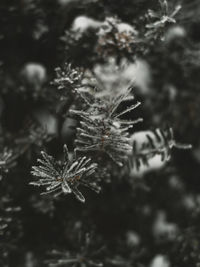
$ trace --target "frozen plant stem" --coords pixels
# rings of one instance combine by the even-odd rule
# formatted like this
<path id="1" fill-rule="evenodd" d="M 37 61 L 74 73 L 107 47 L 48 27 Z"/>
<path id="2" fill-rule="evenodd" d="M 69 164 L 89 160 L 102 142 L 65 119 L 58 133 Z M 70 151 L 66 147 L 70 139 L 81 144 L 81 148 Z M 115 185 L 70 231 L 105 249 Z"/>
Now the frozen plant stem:
<path id="1" fill-rule="evenodd" d="M 44 186 L 46 191 L 41 194 L 50 194 L 52 193 L 55 197 L 63 193 L 66 194 L 73 193 L 80 202 L 85 202 L 85 199 L 78 187 L 81 185 L 88 187 L 98 193 L 100 191 L 100 187 L 96 185 L 96 183 L 92 181 L 90 176 L 95 173 L 95 168 L 96 170 L 97 164 L 95 163 L 91 163 L 91 159 L 84 157 L 76 159 L 75 157 L 72 161 L 69 158 L 69 153 L 66 145 L 64 145 L 64 158 L 63 162 L 57 161 L 54 158 L 43 151 L 41 152 L 42 156 L 42 159 L 38 159 L 39 166 L 33 166 L 31 174 L 39 178 L 39 179 L 30 183 L 31 185 L 40 186 Z"/>

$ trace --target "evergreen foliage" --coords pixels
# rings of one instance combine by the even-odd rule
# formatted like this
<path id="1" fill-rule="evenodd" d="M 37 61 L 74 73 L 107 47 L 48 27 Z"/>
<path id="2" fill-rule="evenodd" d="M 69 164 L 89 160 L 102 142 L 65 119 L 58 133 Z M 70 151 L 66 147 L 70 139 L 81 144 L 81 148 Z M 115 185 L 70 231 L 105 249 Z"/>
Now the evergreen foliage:
<path id="1" fill-rule="evenodd" d="M 40 267 L 44 266 L 99 267 L 200 267 L 199 241 L 200 193 L 199 175 L 200 171 L 200 106 L 199 79 L 200 61 L 200 48 L 199 27 L 200 1 L 175 0 L 85 0 L 24 0 L 20 1 L 0 0 L 0 7 L 0 148 L 0 267 Z"/>

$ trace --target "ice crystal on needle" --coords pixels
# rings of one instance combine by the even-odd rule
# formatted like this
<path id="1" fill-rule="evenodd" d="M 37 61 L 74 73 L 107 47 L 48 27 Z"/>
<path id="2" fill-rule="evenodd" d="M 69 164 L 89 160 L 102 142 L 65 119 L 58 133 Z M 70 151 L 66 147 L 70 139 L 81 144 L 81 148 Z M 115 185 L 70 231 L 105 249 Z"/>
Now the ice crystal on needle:
<path id="1" fill-rule="evenodd" d="M 85 202 L 85 198 L 79 190 L 79 184 L 87 187 L 99 193 L 100 189 L 95 182 L 92 182 L 89 176 L 94 173 L 97 166 L 97 164 L 91 162 L 89 158 L 84 157 L 76 159 L 70 160 L 68 150 L 66 144 L 64 147 L 64 158 L 63 162 L 56 161 L 54 158 L 43 151 L 41 153 L 43 159 L 38 159 L 39 166 L 32 166 L 32 174 L 37 177 L 40 177 L 38 181 L 31 182 L 30 184 L 37 186 L 46 186 L 45 191 L 41 194 L 48 194 L 52 193 L 56 196 L 62 193 L 68 194 L 69 193 L 73 193 L 80 202 Z"/>
<path id="2" fill-rule="evenodd" d="M 107 17 L 99 29 L 98 34 L 97 32 L 98 38 L 98 40 L 96 49 L 98 54 L 106 58 L 107 56 L 114 55 L 118 52 L 119 53 L 123 55 L 130 54 L 133 52 L 133 48 L 137 41 L 137 36 L 138 34 L 134 27 L 126 23 L 122 23 L 118 18 L 114 17 Z"/>
<path id="3" fill-rule="evenodd" d="M 53 84 L 59 88 L 57 89 L 65 89 L 66 87 L 75 88 L 80 85 L 82 79 L 83 73 L 81 69 L 79 68 L 73 68 L 71 64 L 69 62 L 68 64 L 66 63 L 63 68 L 62 68 L 59 67 L 55 69 L 57 77 L 54 80 L 52 84 Z"/>
<path id="4" fill-rule="evenodd" d="M 109 94 L 103 90 L 98 92 L 98 91 L 92 96 L 94 100 L 93 103 L 89 101 L 87 96 L 84 96 L 89 106 L 85 112 L 77 110 L 71 110 L 71 114 L 75 114 L 80 116 L 82 120 L 80 121 L 81 126 L 78 130 L 76 144 L 77 142 L 77 150 L 81 151 L 96 150 L 102 150 L 106 152 L 118 165 L 122 166 L 124 160 L 131 151 L 132 147 L 129 141 L 129 135 L 128 130 L 133 127 L 134 124 L 141 121 L 141 119 L 131 120 L 127 120 L 121 119 L 121 116 L 133 110 L 141 104 L 138 102 L 129 106 L 120 112 L 116 112 L 118 108 L 123 101 L 133 100 L 133 96 L 130 94 L 132 89 L 131 87 L 115 95 L 111 93 Z"/>
<path id="5" fill-rule="evenodd" d="M 132 128 L 135 123 L 142 121 L 142 118 L 128 120 L 123 118 L 124 115 L 127 116 L 127 114 L 139 106 L 141 102 L 136 102 L 132 93 L 132 81 L 121 78 L 122 76 L 121 72 L 125 72 L 125 66 L 121 66 L 117 68 L 113 61 L 110 60 L 107 65 L 99 66 L 97 64 L 92 73 L 88 73 L 86 77 L 83 80 L 82 87 L 76 89 L 77 91 L 84 101 L 86 105 L 85 110 L 71 110 L 71 114 L 78 115 L 81 119 L 79 128 L 77 129 L 76 150 L 85 152 L 90 150 L 103 151 L 120 166 L 122 166 L 127 157 L 127 155 L 131 153 L 132 149 L 129 138 L 129 129 Z M 122 105 L 123 103 L 126 107 L 122 110 Z"/>
<path id="6" fill-rule="evenodd" d="M 159 0 L 160 6 L 160 12 L 156 12 L 152 10 L 149 10 L 148 12 L 149 18 L 153 19 L 155 21 L 145 26 L 149 29 L 146 34 L 147 38 L 149 36 L 154 36 L 154 38 L 160 36 L 160 32 L 161 34 L 161 40 L 163 40 L 163 30 L 167 24 L 172 24 L 176 23 L 175 17 L 181 8 L 180 4 L 179 6 L 178 4 L 173 11 L 170 11 L 169 9 L 168 2 L 165 0 Z"/>
<path id="7" fill-rule="evenodd" d="M 112 124 L 107 121 L 103 121 L 96 119 L 93 120 L 87 117 L 81 117 L 83 118 L 81 122 L 81 127 L 77 129 L 77 138 L 76 142 L 77 146 L 77 150 L 81 151 L 96 150 L 100 150 L 106 152 L 118 165 L 122 165 L 122 160 L 126 157 L 127 153 L 131 152 L 132 148 L 129 143 L 129 139 L 126 132 L 122 131 L 128 127 L 122 128 L 118 125 Z"/>

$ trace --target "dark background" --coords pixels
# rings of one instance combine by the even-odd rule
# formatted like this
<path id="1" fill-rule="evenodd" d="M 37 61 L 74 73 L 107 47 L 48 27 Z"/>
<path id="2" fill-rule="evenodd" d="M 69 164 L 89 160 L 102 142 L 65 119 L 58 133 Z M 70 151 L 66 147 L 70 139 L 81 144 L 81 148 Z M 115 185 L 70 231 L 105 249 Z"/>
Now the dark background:
<path id="1" fill-rule="evenodd" d="M 95 30 L 89 29 L 79 41 L 74 40 L 71 33 L 64 41 L 60 39 L 70 29 L 75 18 L 82 15 L 102 21 L 108 16 L 117 16 L 124 22 L 135 26 L 139 32 L 144 30 L 144 17 L 148 9 L 158 10 L 159 6 L 158 1 L 150 0 L 65 1 L 45 0 L 28 1 L 0 0 L 0 144 L 2 152 L 7 147 L 16 154 L 15 165 L 9 168 L 9 172 L 3 173 L 0 186 L 1 200 L 0 208 L 1 212 L 0 217 L 7 217 L 6 206 L 21 207 L 19 212 L 10 212 L 8 216 L 11 220 L 9 228 L 5 235 L 1 235 L 0 246 L 0 266 L 43 266 L 51 249 L 79 251 L 79 246 L 76 240 L 77 222 L 84 228 L 96 231 L 94 246 L 106 245 L 106 251 L 101 261 L 107 260 L 106 266 L 148 266 L 154 257 L 159 254 L 166 255 L 172 266 L 200 266 L 199 244 L 200 166 L 200 74 L 200 1 L 169 1 L 170 8 L 181 2 L 182 8 L 177 17 L 177 24 L 186 33 L 182 36 L 176 35 L 168 42 L 156 41 L 147 45 L 148 51 L 144 54 L 139 44 L 134 54 L 147 62 L 151 73 L 151 89 L 145 94 L 136 87 L 135 94 L 137 99 L 141 100 L 142 106 L 135 113 L 144 118 L 142 125 L 136 126 L 135 131 L 172 126 L 176 137 L 180 142 L 192 144 L 193 148 L 189 151 L 175 150 L 172 154 L 172 159 L 163 169 L 147 173 L 143 179 L 151 191 L 146 191 L 139 187 L 131 187 L 127 181 L 115 179 L 116 169 L 112 173 L 115 182 L 109 184 L 105 183 L 101 194 L 97 195 L 84 188 L 87 199 L 84 205 L 72 197 L 64 197 L 54 201 L 49 195 L 45 198 L 39 195 L 39 191 L 27 184 L 31 181 L 30 169 L 35 163 L 40 151 L 44 149 L 57 158 L 61 157 L 63 144 L 66 143 L 72 149 L 76 131 L 63 132 L 64 115 L 69 108 L 73 98 L 70 94 L 65 102 L 60 101 L 60 95 L 56 88 L 50 84 L 55 77 L 55 68 L 71 61 L 76 66 L 92 69 L 95 64 L 102 63 L 106 60 L 95 53 L 94 48 L 97 41 Z M 152 227 L 161 210 L 166 214 L 165 225 L 174 224 L 177 230 L 174 238 L 169 237 L 167 232 L 161 238 L 153 233 Z M 30 140 L 30 128 L 45 124 L 54 125 L 49 132 L 54 135 L 49 139 L 42 134 Z M 139 237 L 140 243 L 134 246 L 130 240 L 132 232 Z M 125 261 L 120 265 L 112 265 L 108 259 L 120 258 Z M 36 74 L 31 74 L 26 67 L 36 63 Z M 175 97 L 172 96 L 171 87 L 175 88 Z M 41 78 L 37 72 L 45 74 Z"/>

